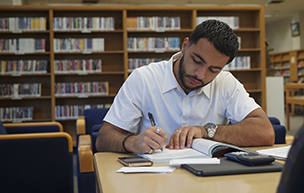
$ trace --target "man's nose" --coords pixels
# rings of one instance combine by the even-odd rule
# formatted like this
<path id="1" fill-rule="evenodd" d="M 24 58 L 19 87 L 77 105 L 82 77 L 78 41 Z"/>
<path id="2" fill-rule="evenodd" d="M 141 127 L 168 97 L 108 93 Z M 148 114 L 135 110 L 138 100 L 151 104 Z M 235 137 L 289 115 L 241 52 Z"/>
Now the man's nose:
<path id="1" fill-rule="evenodd" d="M 196 74 L 194 75 L 196 75 L 198 79 L 204 79 L 206 75 L 207 70 L 207 66 L 205 65 L 200 67 L 196 70 Z"/>

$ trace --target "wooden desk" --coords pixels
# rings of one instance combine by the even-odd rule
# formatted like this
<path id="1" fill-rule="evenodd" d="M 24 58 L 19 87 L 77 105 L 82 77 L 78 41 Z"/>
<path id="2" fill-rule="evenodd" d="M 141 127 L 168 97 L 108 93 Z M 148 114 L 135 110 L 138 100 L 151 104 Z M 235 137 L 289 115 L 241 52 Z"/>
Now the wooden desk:
<path id="1" fill-rule="evenodd" d="M 163 192 L 167 193 L 174 192 L 174 193 L 185 192 L 223 193 L 223 192 L 246 193 L 275 193 L 280 180 L 281 172 L 262 173 L 254 174 L 230 175 L 225 176 L 203 177 L 198 177 L 187 171 L 178 167 L 176 170 L 169 174 L 150 174 L 146 173 L 138 174 L 130 174 L 116 173 L 115 171 L 123 167 L 117 160 L 118 157 L 123 156 L 131 156 L 130 154 L 108 153 L 96 153 L 94 156 L 94 163 L 97 179 L 97 185 L 100 192 L 107 193 L 125 193 L 130 192 L 135 193 L 139 192 L 152 193 Z M 154 164 L 154 166 L 162 166 L 165 164 Z"/>
<path id="2" fill-rule="evenodd" d="M 294 106 L 297 105 L 304 105 L 304 95 L 300 96 L 296 96 L 294 95 L 295 91 L 300 89 L 304 89 L 304 83 L 287 83 L 285 84 L 286 100 L 286 126 L 287 130 L 290 130 L 290 110 L 289 103 L 291 106 L 292 117 L 294 114 Z"/>

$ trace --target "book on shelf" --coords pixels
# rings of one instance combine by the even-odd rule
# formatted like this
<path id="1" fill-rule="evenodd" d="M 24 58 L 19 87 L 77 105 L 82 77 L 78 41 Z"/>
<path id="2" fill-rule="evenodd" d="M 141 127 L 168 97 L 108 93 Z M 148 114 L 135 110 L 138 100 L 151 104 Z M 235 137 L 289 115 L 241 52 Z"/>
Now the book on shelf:
<path id="1" fill-rule="evenodd" d="M 95 52 L 104 51 L 105 49 L 105 42 L 104 38 L 65 38 L 57 39 L 59 38 L 54 38 L 54 52 L 88 52 L 97 51 Z"/>
<path id="2" fill-rule="evenodd" d="M 31 31 L 45 31 L 46 29 L 46 20 L 48 20 L 44 17 L 1 17 L 0 20 L 0 31 L 10 31 L 14 33 L 14 32 Z"/>
<path id="3" fill-rule="evenodd" d="M 37 38 L 38 39 L 32 38 L 21 38 L 17 39 L 0 39 L 0 52 L 9 53 L 14 53 L 18 54 L 29 53 L 41 52 L 45 52 L 46 49 L 45 44 L 45 39 L 41 39 Z"/>
<path id="4" fill-rule="evenodd" d="M 9 121 L 16 122 L 32 120 L 33 118 L 33 107 L 1 107 L 0 110 L 0 117 L 1 121 L 6 122 L 4 121 Z"/>
<path id="5" fill-rule="evenodd" d="M 197 25 L 207 20 L 213 19 L 221 21 L 227 24 L 233 29 L 239 29 L 239 17 L 235 16 L 200 16 L 196 18 L 196 21 Z"/>
<path id="6" fill-rule="evenodd" d="M 83 59 L 81 60 L 55 60 L 54 63 L 55 73 L 70 73 L 72 72 L 81 74 L 86 73 L 102 72 L 102 60 L 100 59 Z"/>
<path id="7" fill-rule="evenodd" d="M 180 17 L 166 17 L 156 16 L 148 17 L 140 16 L 138 17 L 127 17 L 126 21 L 126 25 L 128 30 L 153 30 L 157 31 L 176 30 L 180 30 L 181 26 L 180 21 Z"/>
<path id="8" fill-rule="evenodd" d="M 133 70 L 142 66 L 148 65 L 149 64 L 153 62 L 158 62 L 163 60 L 167 60 L 168 59 L 156 58 L 129 58 L 128 61 L 128 72 L 132 72 Z"/>
<path id="9" fill-rule="evenodd" d="M 106 80 L 105 82 L 71 82 L 55 83 L 55 96 L 72 96 L 85 97 L 97 95 L 108 95 L 109 93 L 109 84 Z"/>
<path id="10" fill-rule="evenodd" d="M 225 150 L 234 151 L 239 151 L 255 153 L 257 152 L 250 150 L 242 148 L 229 144 L 201 138 L 199 139 L 194 139 L 191 148 L 178 149 L 178 150 L 175 149 L 171 150 L 167 148 L 164 148 L 163 151 L 159 150 L 156 150 L 155 153 L 151 154 L 140 154 L 138 155 L 146 158 L 156 163 L 168 163 L 173 159 L 197 158 L 209 158 L 220 152 L 228 152 Z"/>
<path id="11" fill-rule="evenodd" d="M 0 60 L 0 74 L 9 74 L 13 76 L 15 75 L 30 74 L 38 74 L 47 73 L 47 60 Z"/>
<path id="12" fill-rule="evenodd" d="M 251 67 L 250 56 L 238 56 L 234 58 L 230 63 L 225 66 L 223 70 L 241 70 L 250 69 Z"/>
<path id="13" fill-rule="evenodd" d="M 74 119 L 76 119 L 80 116 L 82 116 L 84 115 L 84 111 L 85 109 L 102 108 L 108 108 L 112 105 L 110 104 L 88 104 L 86 105 L 65 105 L 61 106 L 59 105 L 55 107 L 56 120 Z"/>
<path id="14" fill-rule="evenodd" d="M 80 31 L 84 32 L 95 31 L 111 31 L 115 30 L 115 18 L 113 17 L 54 17 L 53 20 L 54 31 Z"/>
<path id="15" fill-rule="evenodd" d="M 18 99 L 24 97 L 41 97 L 41 83 L 24 83 L 20 84 L 0 84 L 0 98 L 6 97 L 10 97 L 14 99 Z"/>
<path id="16" fill-rule="evenodd" d="M 168 50 L 177 51 L 180 49 L 180 38 L 176 37 L 129 37 L 127 40 L 127 50 L 130 51 L 164 51 Z"/>

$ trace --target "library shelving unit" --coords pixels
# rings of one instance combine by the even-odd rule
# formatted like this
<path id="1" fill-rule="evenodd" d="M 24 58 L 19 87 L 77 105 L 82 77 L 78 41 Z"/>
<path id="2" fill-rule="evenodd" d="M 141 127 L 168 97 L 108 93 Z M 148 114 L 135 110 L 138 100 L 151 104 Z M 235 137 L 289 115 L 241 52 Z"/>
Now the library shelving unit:
<path id="1" fill-rule="evenodd" d="M 185 37 L 189 36 L 196 25 L 197 18 L 202 17 L 236 17 L 239 25 L 234 30 L 241 41 L 238 56 L 250 58 L 250 66 L 246 68 L 229 69 L 243 84 L 251 96 L 266 110 L 265 85 L 266 68 L 265 59 L 265 35 L 264 10 L 263 6 L 134 6 L 104 5 L 102 6 L 0 6 L 0 19 L 29 17 L 34 18 L 41 17 L 45 18 L 45 29 L 28 31 L 20 30 L 1 30 L 2 26 L 0 22 L 0 40 L 17 38 L 45 39 L 45 48 L 44 52 L 21 53 L 17 51 L 9 52 L 0 50 L 1 61 L 20 60 L 47 60 L 47 65 L 45 73 L 6 73 L 1 70 L 0 77 L 1 84 L 41 83 L 41 95 L 37 97 L 4 97 L 0 95 L 0 108 L 9 107 L 32 107 L 33 111 L 32 121 L 60 121 L 67 132 L 71 134 L 75 142 L 75 130 L 76 118 L 73 113 L 82 111 L 83 109 L 74 110 L 80 107 L 84 107 L 111 104 L 120 87 L 131 71 L 129 64 L 131 60 L 142 60 L 147 59 L 151 60 L 168 59 L 179 50 Z M 129 43 L 135 41 L 151 39 L 162 42 L 167 41 L 176 45 L 152 50 L 147 47 L 143 49 L 130 49 Z M 170 21 L 171 26 L 151 28 L 129 27 L 135 24 L 131 22 L 143 17 L 145 22 L 154 17 L 159 18 L 158 22 Z M 77 90 L 89 87 L 91 92 L 96 82 L 101 84 L 105 89 L 103 93 L 90 92 L 78 93 L 74 90 L 77 85 L 82 84 L 86 86 L 77 87 Z M 77 69 L 65 63 L 76 64 L 87 67 Z M 106 27 L 95 27 L 99 24 L 106 21 Z M 72 92 L 72 94 L 58 94 L 58 91 L 63 91 L 67 93 Z M 63 119 L 62 114 L 71 114 Z M 61 65 L 65 66 L 65 70 L 59 69 Z M 102 44 L 102 48 L 97 47 Z M 109 23 L 113 26 L 108 27 Z M 96 65 L 100 68 L 95 69 Z"/>
<path id="2" fill-rule="evenodd" d="M 304 49 L 299 49 L 301 50 L 295 50 L 284 52 L 274 53 L 270 54 L 271 56 L 271 60 L 272 68 L 273 68 L 275 72 L 275 76 L 284 76 L 285 82 L 295 82 L 301 80 L 302 83 L 304 76 Z"/>
<path id="3" fill-rule="evenodd" d="M 292 80 L 291 73 L 290 57 L 290 53 L 288 52 L 279 52 L 281 53 L 271 54 L 270 53 L 271 57 L 271 68 L 272 68 L 274 72 L 274 76 L 283 76 L 284 78 L 284 82 L 289 81 L 291 78 Z"/>

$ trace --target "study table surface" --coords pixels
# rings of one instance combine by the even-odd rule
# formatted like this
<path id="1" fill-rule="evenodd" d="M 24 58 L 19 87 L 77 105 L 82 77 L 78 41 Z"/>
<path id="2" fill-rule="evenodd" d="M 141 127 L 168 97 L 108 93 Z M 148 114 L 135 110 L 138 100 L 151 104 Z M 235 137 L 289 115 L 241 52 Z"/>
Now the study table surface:
<path id="1" fill-rule="evenodd" d="M 178 167 L 171 173 L 164 174 L 152 173 L 140 173 L 132 174 L 116 173 L 117 170 L 124 166 L 116 160 L 119 157 L 128 156 L 132 156 L 132 154 L 102 152 L 94 154 L 94 163 L 97 180 L 97 185 L 99 192 L 108 193 L 113 193 L 117 192 L 122 193 L 130 192 L 135 193 L 150 193 L 164 192 L 168 193 L 172 192 L 176 193 L 183 192 L 188 192 L 221 193 L 225 192 L 242 193 L 275 193 L 280 180 L 281 172 L 258 173 L 252 174 L 230 175 L 206 177 L 199 177 L 182 168 Z M 167 166 L 167 164 L 158 164 L 156 163 L 151 166 Z M 261 149 L 265 149 L 263 148 L 247 148 L 252 150 Z M 272 146 L 276 148 L 281 146 Z"/>

